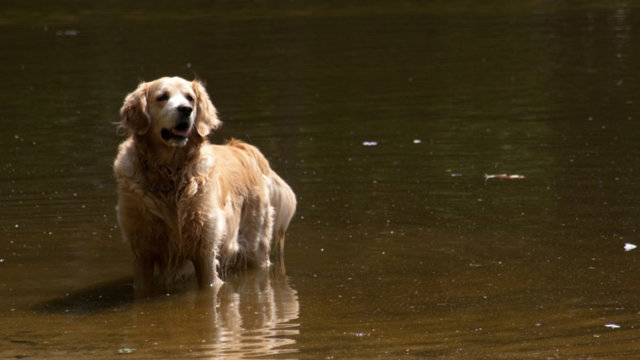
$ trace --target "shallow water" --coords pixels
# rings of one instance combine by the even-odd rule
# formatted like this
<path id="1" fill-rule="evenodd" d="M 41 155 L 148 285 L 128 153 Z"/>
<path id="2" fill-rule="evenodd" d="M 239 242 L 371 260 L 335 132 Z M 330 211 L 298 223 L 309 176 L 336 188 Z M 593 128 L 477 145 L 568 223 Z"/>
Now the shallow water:
<path id="1" fill-rule="evenodd" d="M 153 8 L 116 2 L 35 2 L 0 4 L 0 145 L 0 358 L 239 358 L 243 357 L 325 359 L 354 358 L 539 359 L 629 358 L 640 352 L 638 260 L 640 250 L 623 251 L 624 243 L 640 244 L 636 225 L 639 217 L 638 79 L 640 10 L 630 2 L 575 1 L 571 6 L 547 2 L 455 2 L 346 4 L 342 2 L 262 4 L 226 2 L 214 5 L 155 2 Z M 114 209 L 116 198 L 111 166 L 120 138 L 116 133 L 119 106 L 138 81 L 171 74 L 204 79 L 225 124 L 214 141 L 236 136 L 258 145 L 299 196 L 299 208 L 286 238 L 287 277 L 252 272 L 229 279 L 220 289 L 202 293 L 188 289 L 138 303 L 131 300 L 131 256 L 117 229 Z M 484 175 L 515 174 L 525 178 L 502 179 Z"/>

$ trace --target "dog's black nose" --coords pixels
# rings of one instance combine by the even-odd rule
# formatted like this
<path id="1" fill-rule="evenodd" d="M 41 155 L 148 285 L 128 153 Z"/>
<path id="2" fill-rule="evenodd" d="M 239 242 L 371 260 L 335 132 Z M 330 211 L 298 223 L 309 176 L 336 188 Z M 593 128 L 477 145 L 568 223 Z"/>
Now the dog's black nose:
<path id="1" fill-rule="evenodd" d="M 179 114 L 183 117 L 187 117 L 191 115 L 193 108 L 189 106 L 181 105 L 177 108 Z"/>

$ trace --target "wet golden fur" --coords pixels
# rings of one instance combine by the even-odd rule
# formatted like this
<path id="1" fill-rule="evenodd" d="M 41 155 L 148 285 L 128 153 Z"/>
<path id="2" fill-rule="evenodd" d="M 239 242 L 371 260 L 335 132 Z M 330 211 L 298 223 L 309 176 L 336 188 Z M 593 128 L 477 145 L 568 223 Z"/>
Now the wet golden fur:
<path id="1" fill-rule="evenodd" d="M 118 221 L 124 237 L 130 244 L 134 258 L 134 287 L 136 294 L 146 296 L 151 293 L 154 278 L 168 279 L 175 275 L 186 263 L 192 263 L 200 287 L 207 287 L 220 281 L 218 272 L 245 267 L 268 267 L 272 233 L 278 239 L 281 259 L 284 243 L 284 235 L 295 210 L 296 200 L 291 188 L 271 169 L 268 162 L 256 147 L 234 139 L 224 145 L 211 145 L 206 136 L 221 125 L 214 106 L 202 84 L 197 80 L 190 82 L 180 78 L 162 78 L 154 81 L 141 83 L 136 90 L 128 94 L 121 109 L 121 126 L 128 131 L 129 136 L 119 147 L 114 166 L 118 187 Z"/>

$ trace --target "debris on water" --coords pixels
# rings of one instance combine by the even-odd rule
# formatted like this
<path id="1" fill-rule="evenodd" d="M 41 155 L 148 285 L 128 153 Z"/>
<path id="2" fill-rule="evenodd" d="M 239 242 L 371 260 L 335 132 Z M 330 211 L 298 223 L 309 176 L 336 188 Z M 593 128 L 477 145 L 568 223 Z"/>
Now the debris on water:
<path id="1" fill-rule="evenodd" d="M 80 33 L 76 30 L 71 29 L 69 30 L 61 31 L 57 31 L 56 34 L 58 36 L 76 36 Z"/>
<path id="2" fill-rule="evenodd" d="M 361 144 L 364 146 L 376 146 L 378 145 L 377 141 L 365 141 Z"/>
<path id="3" fill-rule="evenodd" d="M 419 144 L 423 141 L 419 139 L 418 139 L 414 139 L 413 142 L 415 144 Z"/>
<path id="4" fill-rule="evenodd" d="M 628 252 L 629 251 L 633 250 L 637 248 L 637 245 L 629 243 L 625 243 L 624 246 L 624 250 Z"/>
<path id="5" fill-rule="evenodd" d="M 485 174 L 484 177 L 485 181 L 489 180 L 490 179 L 525 179 L 525 175 L 515 174 L 506 174 L 502 173 L 504 174 Z"/>
<path id="6" fill-rule="evenodd" d="M 450 174 L 451 177 L 459 177 L 463 175 L 462 173 L 457 173 L 452 171 L 454 170 L 451 169 L 446 169 L 445 171 Z"/>
<path id="7" fill-rule="evenodd" d="M 371 333 L 367 332 L 352 332 L 348 334 L 357 337 L 370 337 L 371 335 Z"/>
<path id="8" fill-rule="evenodd" d="M 118 350 L 118 354 L 131 354 L 135 352 L 137 350 L 133 348 L 122 348 Z"/>
<path id="9" fill-rule="evenodd" d="M 604 326 L 611 329 L 617 329 L 621 328 L 621 326 L 617 324 L 613 323 L 607 323 L 609 324 L 605 324 Z"/>

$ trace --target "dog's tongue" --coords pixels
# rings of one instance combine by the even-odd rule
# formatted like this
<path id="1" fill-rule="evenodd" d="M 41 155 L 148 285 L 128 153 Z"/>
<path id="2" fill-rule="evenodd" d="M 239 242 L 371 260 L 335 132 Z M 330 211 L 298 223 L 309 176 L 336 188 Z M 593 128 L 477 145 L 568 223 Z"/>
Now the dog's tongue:
<path id="1" fill-rule="evenodd" d="M 188 135 L 189 129 L 177 129 L 175 128 L 171 130 L 172 134 L 176 136 L 183 137 L 189 136 Z"/>

